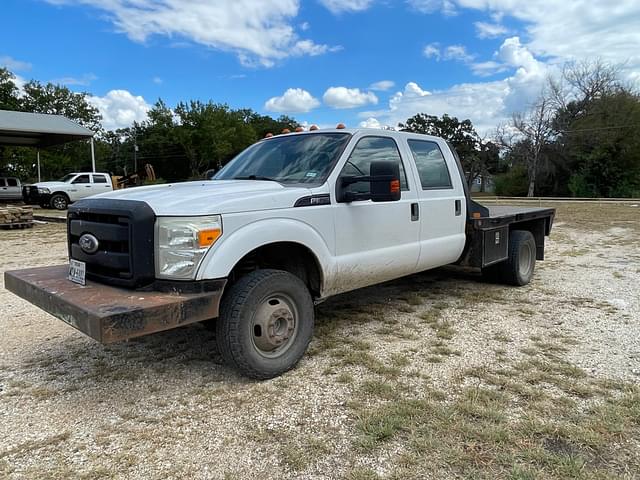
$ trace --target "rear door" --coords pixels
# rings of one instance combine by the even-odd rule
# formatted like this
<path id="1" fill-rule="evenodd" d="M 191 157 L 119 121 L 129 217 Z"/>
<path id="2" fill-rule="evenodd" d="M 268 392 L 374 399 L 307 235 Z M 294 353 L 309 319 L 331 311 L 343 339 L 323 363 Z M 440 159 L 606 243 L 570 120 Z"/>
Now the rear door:
<path id="1" fill-rule="evenodd" d="M 420 222 L 420 252 L 418 264 L 418 271 L 433 268 L 455 262 L 461 256 L 466 240 L 465 230 L 466 220 L 466 200 L 462 183 L 454 157 L 445 142 L 439 139 L 421 138 L 417 136 L 406 138 L 404 145 L 415 164 Z"/>
<path id="2" fill-rule="evenodd" d="M 20 200 L 22 197 L 21 187 L 20 183 L 18 179 L 9 177 L 10 178 L 6 178 L 6 190 L 7 198 L 13 200 Z"/>
<path id="3" fill-rule="evenodd" d="M 111 185 L 107 178 L 105 174 L 92 174 L 93 188 L 93 194 L 105 193 L 112 190 Z"/>
<path id="4" fill-rule="evenodd" d="M 401 200 L 386 202 L 373 202 L 369 200 L 354 201 L 347 203 L 333 203 L 336 238 L 335 246 L 336 270 L 334 277 L 339 282 L 330 289 L 335 293 L 378 283 L 415 272 L 419 251 L 419 222 L 412 218 L 412 204 L 418 201 L 415 182 L 406 165 L 406 159 L 401 158 L 399 146 L 393 137 L 382 134 L 363 136 L 351 142 L 356 144 L 346 152 L 340 165 L 339 176 L 352 176 L 369 175 L 371 161 L 377 160 L 390 160 L 400 162 Z M 359 182 L 347 187 L 357 193 L 365 193 L 369 191 L 369 183 Z"/>

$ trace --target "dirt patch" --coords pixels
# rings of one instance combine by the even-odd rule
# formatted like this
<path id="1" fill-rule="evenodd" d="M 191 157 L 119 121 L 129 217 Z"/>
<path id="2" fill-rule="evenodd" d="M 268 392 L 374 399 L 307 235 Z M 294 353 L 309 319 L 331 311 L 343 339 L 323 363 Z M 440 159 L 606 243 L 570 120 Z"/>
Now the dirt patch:
<path id="1" fill-rule="evenodd" d="M 577 206 L 560 207 L 545 261 L 537 264 L 534 283 L 521 289 L 484 283 L 478 275 L 448 267 L 336 297 L 319 306 L 315 337 L 299 368 L 266 383 L 249 381 L 220 364 L 212 334 L 199 324 L 120 344 L 103 347 L 6 291 L 0 290 L 2 335 L 0 350 L 0 478 L 258 478 L 269 479 L 296 478 L 549 478 L 634 477 L 640 469 L 640 398 L 637 385 L 640 379 L 640 262 L 638 209 L 626 206 Z M 0 271 L 66 262 L 65 225 L 37 225 L 33 230 L 0 232 Z"/>

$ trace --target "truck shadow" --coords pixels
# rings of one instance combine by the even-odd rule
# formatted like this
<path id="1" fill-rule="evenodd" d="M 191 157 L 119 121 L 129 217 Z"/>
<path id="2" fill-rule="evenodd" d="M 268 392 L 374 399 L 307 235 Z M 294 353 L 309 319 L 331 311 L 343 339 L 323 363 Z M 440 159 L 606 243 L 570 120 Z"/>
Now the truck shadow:
<path id="1" fill-rule="evenodd" d="M 79 334 L 49 339 L 44 348 L 25 360 L 25 366 L 47 379 L 59 385 L 63 391 L 73 392 L 93 386 L 103 388 L 107 385 L 114 391 L 128 388 L 133 383 L 175 383 L 177 379 L 209 383 L 246 384 L 254 382 L 240 376 L 231 368 L 224 364 L 217 348 L 214 332 L 202 324 L 193 324 L 179 328 L 111 345 L 101 345 Z M 321 304 L 317 310 L 315 339 L 324 334 L 322 327 L 329 319 L 339 327 L 348 325 L 354 318 L 354 313 L 362 315 L 359 321 L 366 322 L 368 317 L 378 310 L 385 312 L 397 309 L 399 305 L 406 305 L 408 296 L 419 296 L 424 303 L 450 301 L 458 294 L 468 294 L 478 289 L 481 277 L 475 273 L 447 267 L 411 276 L 336 296 Z"/>

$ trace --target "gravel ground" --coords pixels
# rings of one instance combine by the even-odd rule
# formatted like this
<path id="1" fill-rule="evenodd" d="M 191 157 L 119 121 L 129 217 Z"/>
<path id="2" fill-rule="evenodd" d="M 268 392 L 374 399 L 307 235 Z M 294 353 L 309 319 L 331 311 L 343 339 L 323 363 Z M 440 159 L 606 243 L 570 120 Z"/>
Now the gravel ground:
<path id="1" fill-rule="evenodd" d="M 243 478 L 375 478 L 391 474 L 405 445 L 395 441 L 373 453 L 361 451 L 353 442 L 358 435 L 358 411 L 378 405 L 381 393 L 371 391 L 379 379 L 391 382 L 408 398 L 422 399 L 433 389 L 452 390 L 465 383 L 465 370 L 519 360 L 533 344 L 543 349 L 545 342 L 563 340 L 564 358 L 594 379 L 640 382 L 640 208 L 625 206 L 560 207 L 547 251 L 547 261 L 537 263 L 535 280 L 522 289 L 482 283 L 478 275 L 449 267 L 337 297 L 319 306 L 316 333 L 309 352 L 298 367 L 280 378 L 264 382 L 248 381 L 219 363 L 211 333 L 199 324 L 112 346 L 102 346 L 1 288 L 0 298 L 0 478 L 188 478 L 192 479 Z M 0 231 L 0 271 L 66 262 L 64 225 L 48 224 L 21 231 Z M 430 470 L 415 474 L 416 478 L 449 478 L 448 465 L 432 465 Z M 434 311 L 447 323 L 424 323 Z M 638 446 L 637 430 L 628 440 Z"/>

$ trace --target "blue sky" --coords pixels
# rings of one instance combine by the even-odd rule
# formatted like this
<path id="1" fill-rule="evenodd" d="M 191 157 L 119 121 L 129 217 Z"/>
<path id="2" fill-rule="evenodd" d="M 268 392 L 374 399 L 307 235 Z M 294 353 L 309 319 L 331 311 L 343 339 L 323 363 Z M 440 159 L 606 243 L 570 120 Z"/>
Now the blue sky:
<path id="1" fill-rule="evenodd" d="M 91 92 L 93 102 L 103 113 L 105 128 L 125 127 L 133 120 L 143 120 L 147 109 L 159 96 L 172 106 L 180 100 L 197 99 L 228 103 L 234 107 L 248 107 L 274 116 L 285 113 L 307 123 L 378 126 L 394 125 L 419 112 L 441 115 L 446 112 L 472 121 L 485 133 L 534 100 L 549 75 L 557 74 L 563 62 L 598 57 L 611 62 L 624 62 L 623 75 L 631 81 L 640 79 L 640 2 L 628 0 L 614 2 L 577 0 L 560 4 L 552 0 L 532 0 L 520 3 L 512 0 L 238 0 L 2 0 L 3 28 L 0 32 L 0 63 L 9 67 L 23 81 L 31 78 L 62 83 L 73 89 Z"/>

